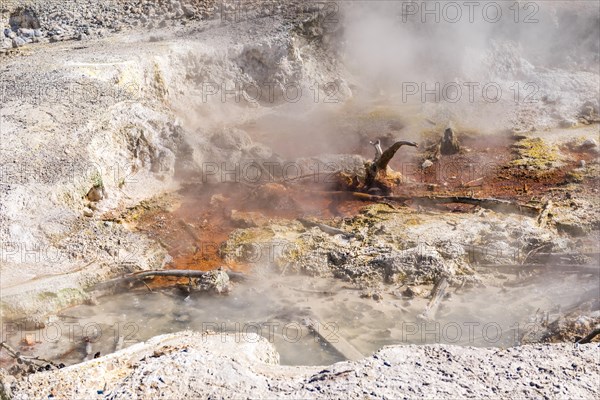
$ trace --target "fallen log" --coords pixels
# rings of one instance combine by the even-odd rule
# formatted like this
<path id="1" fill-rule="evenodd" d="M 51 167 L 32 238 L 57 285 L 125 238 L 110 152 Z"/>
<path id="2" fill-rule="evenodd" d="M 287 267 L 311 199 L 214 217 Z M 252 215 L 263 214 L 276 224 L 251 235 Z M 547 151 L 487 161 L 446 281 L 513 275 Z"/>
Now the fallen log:
<path id="1" fill-rule="evenodd" d="M 439 280 L 436 284 L 432 290 L 431 298 L 426 307 L 424 311 L 418 317 L 419 319 L 426 320 L 432 320 L 435 316 L 448 287 L 449 287 L 449 283 L 445 277 Z"/>
<path id="2" fill-rule="evenodd" d="M 532 216 L 536 216 L 541 212 L 539 208 L 533 206 L 521 204 L 507 200 L 491 198 L 480 198 L 461 196 L 398 196 L 392 195 L 386 196 L 369 194 L 358 192 L 332 191 L 315 191 L 318 193 L 345 196 L 365 201 L 379 202 L 388 200 L 403 203 L 411 202 L 415 204 L 424 206 L 433 205 L 458 203 L 475 205 L 487 209 L 500 212 L 526 214 Z"/>
<path id="3" fill-rule="evenodd" d="M 5 349 L 8 354 L 11 358 L 15 359 L 18 364 L 31 365 L 35 367 L 44 367 L 48 370 L 48 366 L 52 366 L 56 368 L 60 367 L 52 361 L 36 356 L 28 356 L 21 354 L 21 352 L 14 349 L 5 342 L 0 342 L 0 349 Z"/>
<path id="4" fill-rule="evenodd" d="M 421 206 L 457 203 L 475 205 L 487 209 L 499 212 L 525 214 L 531 216 L 537 216 L 540 210 L 536 207 L 527 205 L 520 204 L 506 200 L 490 198 L 479 198 L 459 196 L 437 197 L 416 197 L 409 199 Z"/>
<path id="5" fill-rule="evenodd" d="M 323 324 L 313 317 L 314 318 L 304 318 L 303 323 L 324 342 L 345 358 L 352 361 L 358 360 L 364 358 L 363 354 L 358 350 L 338 333 L 337 329 L 332 328 L 329 324 Z"/>
<path id="6" fill-rule="evenodd" d="M 187 278 L 199 278 L 205 276 L 208 272 L 204 271 L 190 270 L 152 270 L 150 271 L 142 271 L 133 273 L 107 281 L 99 283 L 95 288 L 94 292 L 101 292 L 102 294 L 110 294 L 110 290 L 120 286 L 133 283 L 137 281 L 142 281 L 147 278 L 158 276 L 178 278 L 184 277 Z M 246 274 L 228 270 L 226 272 L 230 280 L 239 282 L 248 280 L 249 278 Z"/>
<path id="7" fill-rule="evenodd" d="M 468 187 L 481 186 L 483 183 L 484 177 L 480 177 L 480 178 L 475 179 L 462 184 L 461 186 L 464 187 Z"/>
<path id="8" fill-rule="evenodd" d="M 208 272 L 204 271 L 190 270 L 154 270 L 150 271 L 142 271 L 131 274 L 121 279 L 130 279 L 135 280 L 149 277 L 154 276 L 177 277 L 197 278 L 205 276 Z M 225 271 L 231 280 L 236 281 L 244 281 L 248 279 L 247 275 L 243 273 L 227 270 Z"/>
<path id="9" fill-rule="evenodd" d="M 596 336 L 600 335 L 600 328 L 596 328 L 589 334 L 575 343 L 580 344 L 586 344 L 591 342 Z"/>

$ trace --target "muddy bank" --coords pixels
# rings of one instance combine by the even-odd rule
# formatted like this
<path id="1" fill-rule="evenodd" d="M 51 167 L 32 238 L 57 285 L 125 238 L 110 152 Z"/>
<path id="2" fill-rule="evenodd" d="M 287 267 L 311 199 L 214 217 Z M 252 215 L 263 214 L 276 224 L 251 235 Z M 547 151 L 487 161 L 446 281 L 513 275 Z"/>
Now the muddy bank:
<path id="1" fill-rule="evenodd" d="M 234 335 L 217 335 L 183 332 L 178 334 L 159 336 L 114 354 L 56 371 L 38 373 L 20 381 L 3 376 L 3 396 L 65 399 L 76 398 L 119 398 L 138 399 L 158 397 L 175 398 L 207 397 L 238 398 L 290 397 L 295 398 L 332 398 L 342 393 L 349 398 L 385 398 L 403 396 L 465 398 L 469 397 L 518 398 L 560 397 L 593 398 L 598 396 L 597 377 L 600 372 L 597 361 L 598 345 L 532 345 L 506 349 L 480 349 L 442 345 L 386 347 L 366 359 L 320 367 L 284 367 L 278 365 L 278 355 L 266 339 L 251 334 L 240 340 Z"/>

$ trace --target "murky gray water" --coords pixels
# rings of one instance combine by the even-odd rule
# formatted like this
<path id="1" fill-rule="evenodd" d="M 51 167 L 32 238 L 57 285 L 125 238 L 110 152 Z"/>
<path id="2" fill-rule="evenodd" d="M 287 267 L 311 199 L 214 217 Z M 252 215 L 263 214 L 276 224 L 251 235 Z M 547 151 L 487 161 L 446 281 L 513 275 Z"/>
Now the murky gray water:
<path id="1" fill-rule="evenodd" d="M 450 290 L 432 322 L 419 319 L 427 303 L 427 299 L 406 300 L 391 294 L 393 287 L 385 289 L 381 302 L 360 298 L 360 292 L 337 280 L 294 276 L 288 277 L 271 276 L 235 286 L 230 294 L 225 296 L 203 294 L 187 297 L 171 291 L 156 292 L 138 291 L 102 298 L 99 305 L 74 307 L 63 312 L 58 320 L 41 330 L 27 333 L 38 342 L 26 352 L 67 364 L 79 362 L 99 352 L 103 355 L 157 335 L 185 330 L 226 332 L 235 333 L 240 341 L 252 339 L 249 333 L 259 333 L 274 344 L 281 356 L 281 363 L 293 365 L 325 365 L 345 359 L 333 346 L 303 324 L 307 317 L 327 327 L 325 336 L 333 343 L 347 342 L 365 356 L 386 345 L 405 344 L 445 343 L 462 345 L 507 347 L 518 344 L 519 333 L 535 327 L 533 317 L 541 312 L 557 313 L 577 301 L 583 293 L 597 287 L 597 279 L 582 280 L 574 276 L 557 276 L 534 281 L 523 287 L 507 288 L 477 288 L 466 291 Z M 16 347 L 27 332 L 19 332 L 9 339 Z M 86 335 L 90 339 L 88 344 L 83 340 Z"/>

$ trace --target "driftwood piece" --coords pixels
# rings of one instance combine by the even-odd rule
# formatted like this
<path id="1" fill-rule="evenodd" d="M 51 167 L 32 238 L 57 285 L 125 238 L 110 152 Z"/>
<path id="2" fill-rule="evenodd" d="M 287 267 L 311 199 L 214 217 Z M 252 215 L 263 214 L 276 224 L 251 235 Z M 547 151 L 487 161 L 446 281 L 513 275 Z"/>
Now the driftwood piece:
<path id="1" fill-rule="evenodd" d="M 377 169 L 384 171 L 387 169 L 389 163 L 396 153 L 401 147 L 405 145 L 414 147 L 418 147 L 418 143 L 407 141 L 398 141 L 394 143 L 394 144 L 384 151 L 378 159 L 376 159 L 374 163 Z"/>
<path id="2" fill-rule="evenodd" d="M 375 141 L 369 141 L 369 144 L 373 145 L 375 149 L 375 153 L 374 162 L 378 160 L 381 156 L 383 153 L 383 151 L 381 145 L 381 140 L 377 140 Z"/>
<path id="3" fill-rule="evenodd" d="M 387 196 L 375 195 L 358 192 L 332 191 L 317 191 L 317 193 L 345 196 L 360 200 L 373 202 L 390 201 L 394 201 L 402 203 L 412 202 L 414 204 L 423 206 L 455 203 L 476 205 L 477 206 L 499 212 L 524 214 L 531 216 L 536 216 L 541 212 L 539 208 L 533 206 L 521 204 L 507 200 L 491 198 L 480 198 L 461 196 Z"/>
<path id="4" fill-rule="evenodd" d="M 596 336 L 600 335 L 600 327 L 597 327 L 589 334 L 575 343 L 580 344 L 586 344 L 591 342 Z"/>
<path id="5" fill-rule="evenodd" d="M 339 334 L 339 332 L 328 324 L 323 324 L 314 317 L 310 318 L 304 318 L 303 323 L 324 342 L 330 346 L 341 355 L 345 358 L 353 361 L 361 359 L 365 356 Z"/>
<path id="6" fill-rule="evenodd" d="M 128 274 L 124 276 L 100 283 L 96 286 L 94 291 L 103 294 L 110 294 L 112 290 L 120 286 L 131 284 L 137 281 L 143 282 L 143 279 L 158 276 L 171 277 L 178 278 L 182 277 L 193 278 L 199 278 L 204 276 L 209 272 L 193 270 L 153 270 L 149 271 L 144 271 Z M 231 281 L 235 281 L 239 282 L 248 280 L 249 278 L 246 274 L 228 270 L 226 271 Z"/>
<path id="7" fill-rule="evenodd" d="M 532 216 L 537 216 L 539 212 L 539 208 L 520 204 L 506 200 L 491 198 L 479 198 L 460 196 L 432 197 L 418 197 L 412 198 L 413 202 L 422 205 L 432 205 L 457 203 L 474 205 L 499 212 L 510 213 L 515 213 L 526 214 Z"/>
<path id="8" fill-rule="evenodd" d="M 480 178 L 475 179 L 461 184 L 462 187 L 467 187 L 481 186 L 483 183 L 484 177 L 480 177 Z"/>
<path id="9" fill-rule="evenodd" d="M 432 320 L 435 316 L 448 287 L 449 287 L 449 283 L 445 277 L 439 280 L 436 284 L 432 290 L 431 298 L 426 307 L 424 311 L 418 317 L 419 319 L 428 320 Z"/>
<path id="10" fill-rule="evenodd" d="M 5 342 L 0 342 L 0 349 L 5 349 L 9 356 L 17 361 L 18 365 L 19 364 L 31 365 L 37 367 L 44 367 L 50 365 L 58 368 L 59 366 L 53 362 L 49 360 L 41 358 L 37 356 L 30 356 L 22 355 L 21 352 L 14 349 Z"/>
<path id="11" fill-rule="evenodd" d="M 130 278 L 135 280 L 152 276 L 181 277 L 196 278 L 205 276 L 208 272 L 204 271 L 190 270 L 155 270 L 151 271 L 145 271 L 137 272 L 125 277 L 126 278 Z M 227 274 L 232 281 L 244 281 L 248 279 L 248 277 L 246 274 L 229 270 L 225 270 Z"/>

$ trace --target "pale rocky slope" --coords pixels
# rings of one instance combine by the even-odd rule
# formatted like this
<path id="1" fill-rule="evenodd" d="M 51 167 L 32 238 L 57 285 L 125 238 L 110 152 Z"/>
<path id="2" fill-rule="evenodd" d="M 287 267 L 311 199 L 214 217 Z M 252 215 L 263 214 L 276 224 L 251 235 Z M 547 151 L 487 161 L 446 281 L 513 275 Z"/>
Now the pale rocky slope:
<path id="1" fill-rule="evenodd" d="M 72 399 L 138 399 L 161 398 L 171 399 L 214 398 L 292 398 L 315 399 L 346 398 L 371 399 L 414 398 L 482 398 L 507 399 L 560 398 L 593 399 L 599 396 L 600 353 L 597 344 L 575 346 L 571 344 L 551 345 L 533 345 L 504 349 L 489 349 L 442 345 L 385 347 L 370 357 L 354 362 L 342 362 L 326 367 L 291 367 L 278 365 L 278 355 L 266 339 L 249 334 L 240 340 L 234 335 L 220 335 L 183 332 L 177 334 L 160 336 L 110 355 L 59 370 L 34 374 L 23 380 L 4 379 L 3 392 L 15 399 L 40 398 Z"/>

